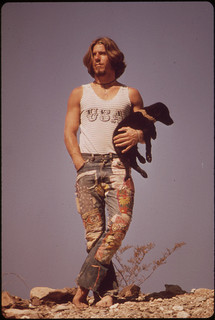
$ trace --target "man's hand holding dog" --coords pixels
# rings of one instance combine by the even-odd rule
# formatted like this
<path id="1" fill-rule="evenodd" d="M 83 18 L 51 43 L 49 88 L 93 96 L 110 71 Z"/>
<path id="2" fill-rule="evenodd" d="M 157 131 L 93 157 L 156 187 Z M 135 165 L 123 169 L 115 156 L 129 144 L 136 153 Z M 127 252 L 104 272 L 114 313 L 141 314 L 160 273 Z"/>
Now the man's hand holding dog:
<path id="1" fill-rule="evenodd" d="M 114 144 L 119 147 L 127 147 L 121 151 L 124 153 L 131 149 L 131 148 L 139 142 L 144 143 L 143 132 L 140 130 L 136 130 L 130 127 L 123 127 L 118 130 L 118 131 L 122 132 L 114 137 Z"/>

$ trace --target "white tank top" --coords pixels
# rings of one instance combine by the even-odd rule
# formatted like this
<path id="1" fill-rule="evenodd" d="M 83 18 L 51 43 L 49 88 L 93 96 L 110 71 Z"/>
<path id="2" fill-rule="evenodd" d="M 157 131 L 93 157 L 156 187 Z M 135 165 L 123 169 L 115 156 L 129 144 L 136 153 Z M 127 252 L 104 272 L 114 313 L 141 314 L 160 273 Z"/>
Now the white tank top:
<path id="1" fill-rule="evenodd" d="M 121 85 L 116 95 L 110 100 L 105 100 L 99 97 L 95 92 L 91 86 L 91 84 L 82 85 L 83 89 L 83 93 L 80 104 L 81 108 L 80 137 L 80 147 L 81 153 L 87 153 L 100 154 L 115 153 L 114 147 L 112 142 L 112 138 L 113 132 L 119 122 L 123 119 L 130 113 L 131 107 L 131 102 L 129 98 L 128 87 Z"/>

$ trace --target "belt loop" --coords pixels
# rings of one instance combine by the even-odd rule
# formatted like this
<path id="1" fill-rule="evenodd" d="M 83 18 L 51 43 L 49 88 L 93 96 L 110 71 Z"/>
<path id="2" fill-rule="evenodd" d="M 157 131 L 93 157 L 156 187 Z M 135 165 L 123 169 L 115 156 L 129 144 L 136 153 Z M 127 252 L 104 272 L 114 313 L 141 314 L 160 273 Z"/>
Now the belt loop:
<path id="1" fill-rule="evenodd" d="M 91 154 L 90 162 L 91 160 L 92 162 L 96 159 L 95 158 L 94 154 Z"/>
<path id="2" fill-rule="evenodd" d="M 108 155 L 110 156 L 110 160 L 113 160 L 113 154 L 111 153 Z"/>

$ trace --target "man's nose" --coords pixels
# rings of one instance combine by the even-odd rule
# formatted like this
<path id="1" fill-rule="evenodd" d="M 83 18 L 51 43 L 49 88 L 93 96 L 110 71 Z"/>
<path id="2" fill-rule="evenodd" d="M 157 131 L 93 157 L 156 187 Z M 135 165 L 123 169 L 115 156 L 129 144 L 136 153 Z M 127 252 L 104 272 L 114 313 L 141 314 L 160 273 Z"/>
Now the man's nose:
<path id="1" fill-rule="evenodd" d="M 99 61 L 100 59 L 100 54 L 98 53 L 96 53 L 95 58 L 96 61 Z"/>

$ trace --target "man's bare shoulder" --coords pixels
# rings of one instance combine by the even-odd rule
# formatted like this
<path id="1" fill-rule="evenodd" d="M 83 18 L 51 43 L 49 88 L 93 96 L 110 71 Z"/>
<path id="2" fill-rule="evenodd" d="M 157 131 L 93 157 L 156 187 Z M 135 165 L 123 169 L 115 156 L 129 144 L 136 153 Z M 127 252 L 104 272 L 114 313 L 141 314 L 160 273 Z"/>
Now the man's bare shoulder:
<path id="1" fill-rule="evenodd" d="M 139 93 L 138 89 L 132 87 L 128 87 L 129 93 L 130 95 L 135 96 L 140 96 L 140 91 Z"/>
<path id="2" fill-rule="evenodd" d="M 131 102 L 133 106 L 134 107 L 139 109 L 140 107 L 142 110 L 143 106 L 143 101 L 140 93 L 137 89 L 132 87 L 128 87 L 129 93 L 129 97 Z"/>
<path id="3" fill-rule="evenodd" d="M 70 96 L 72 95 L 73 96 L 82 96 L 83 90 L 83 88 L 84 87 L 80 86 L 75 88 L 71 91 Z"/>
<path id="4" fill-rule="evenodd" d="M 131 98 L 135 97 L 136 98 L 140 98 L 141 96 L 139 92 L 136 88 L 131 87 L 121 83 L 118 83 L 119 86 L 126 87 L 128 88 L 129 96 Z"/>
<path id="5" fill-rule="evenodd" d="M 69 96 L 68 102 L 69 104 L 73 103 L 71 104 L 75 103 L 79 103 L 81 100 L 83 92 L 83 87 L 81 86 L 74 88 L 71 92 Z"/>

